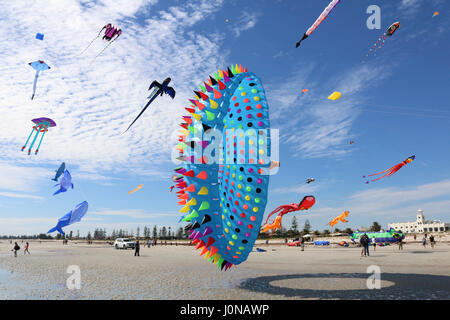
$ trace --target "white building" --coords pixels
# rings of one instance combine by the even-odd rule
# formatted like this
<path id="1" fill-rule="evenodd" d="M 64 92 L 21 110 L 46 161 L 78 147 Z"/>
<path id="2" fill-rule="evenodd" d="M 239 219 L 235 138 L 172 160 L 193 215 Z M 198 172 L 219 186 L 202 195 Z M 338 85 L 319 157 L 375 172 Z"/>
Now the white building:
<path id="1" fill-rule="evenodd" d="M 421 233 L 442 232 L 449 231 L 450 227 L 450 223 L 445 223 L 438 220 L 429 221 L 431 220 L 426 220 L 423 214 L 423 210 L 418 209 L 417 218 L 415 222 L 390 223 L 388 226 L 389 228 L 393 228 L 398 231 L 402 231 L 404 233 Z"/>

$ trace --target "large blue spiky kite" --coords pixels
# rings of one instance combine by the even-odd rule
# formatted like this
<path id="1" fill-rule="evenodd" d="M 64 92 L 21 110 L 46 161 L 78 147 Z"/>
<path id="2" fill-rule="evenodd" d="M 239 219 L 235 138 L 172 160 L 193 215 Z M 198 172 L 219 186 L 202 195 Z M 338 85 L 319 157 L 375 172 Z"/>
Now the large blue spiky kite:
<path id="1" fill-rule="evenodd" d="M 192 105 L 186 109 L 191 115 L 183 117 L 182 130 L 177 147 L 179 158 L 184 164 L 174 169 L 180 176 L 176 184 L 179 204 L 183 206 L 180 211 L 184 215 L 181 220 L 190 223 L 184 228 L 190 233 L 189 237 L 205 259 L 217 264 L 218 269 L 226 270 L 245 261 L 252 250 L 260 228 L 266 205 L 269 179 L 270 151 L 270 136 L 269 109 L 261 82 L 254 74 L 249 72 L 241 66 L 236 65 L 226 70 L 220 70 L 201 85 L 199 91 L 194 91 L 195 97 L 190 101 Z"/>

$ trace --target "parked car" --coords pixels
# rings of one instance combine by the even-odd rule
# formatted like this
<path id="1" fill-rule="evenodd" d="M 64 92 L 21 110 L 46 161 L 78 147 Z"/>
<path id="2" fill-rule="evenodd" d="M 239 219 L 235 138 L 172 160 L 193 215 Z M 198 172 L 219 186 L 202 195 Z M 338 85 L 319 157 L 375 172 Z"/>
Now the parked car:
<path id="1" fill-rule="evenodd" d="M 135 247 L 135 242 L 128 238 L 117 238 L 114 243 L 114 247 L 117 249 L 127 249 L 129 248 L 134 249 Z"/>

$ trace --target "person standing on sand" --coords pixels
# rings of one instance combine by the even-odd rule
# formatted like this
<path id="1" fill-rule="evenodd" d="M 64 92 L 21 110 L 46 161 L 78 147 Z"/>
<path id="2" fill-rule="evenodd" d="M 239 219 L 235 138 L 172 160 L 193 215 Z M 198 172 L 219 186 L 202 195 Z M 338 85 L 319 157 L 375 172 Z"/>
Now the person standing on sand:
<path id="1" fill-rule="evenodd" d="M 300 240 L 301 247 L 301 251 L 304 251 L 305 243 L 305 238 L 302 236 Z"/>
<path id="2" fill-rule="evenodd" d="M 374 236 L 371 241 L 372 244 L 374 248 L 374 252 L 376 248 L 376 240 Z"/>
<path id="3" fill-rule="evenodd" d="M 430 239 L 429 237 L 431 247 L 434 248 L 435 242 L 434 236 L 432 235 L 430 235 Z"/>
<path id="4" fill-rule="evenodd" d="M 141 256 L 139 254 L 140 247 L 139 240 L 138 240 L 135 245 L 135 254 L 133 255 L 137 256 Z"/>
<path id="5" fill-rule="evenodd" d="M 422 240 L 423 247 L 425 248 L 426 246 L 426 241 L 427 243 L 426 236 L 427 235 L 425 235 Z"/>
<path id="6" fill-rule="evenodd" d="M 14 256 L 17 257 L 17 251 L 21 250 L 20 249 L 20 247 L 17 243 L 16 241 L 15 244 L 12 250 L 10 251 L 14 251 Z"/>
<path id="7" fill-rule="evenodd" d="M 365 240 L 366 252 L 367 256 L 370 256 L 369 252 L 370 240 L 368 236 L 366 235 L 368 234 L 364 234 Z"/>
<path id="8" fill-rule="evenodd" d="M 398 242 L 399 250 L 403 250 L 403 238 L 401 236 L 398 238 Z"/>
<path id="9" fill-rule="evenodd" d="M 362 236 L 361 236 L 360 240 L 360 244 L 362 248 L 361 255 L 362 256 L 366 256 L 366 252 L 365 239 L 364 235 Z"/>
<path id="10" fill-rule="evenodd" d="M 148 238 L 147 244 L 148 248 L 150 248 L 151 242 L 150 238 L 149 240 Z"/>
<path id="11" fill-rule="evenodd" d="M 26 253 L 30 254 L 29 249 L 28 251 L 29 247 L 29 243 L 27 241 L 26 243 L 24 252 L 24 256 Z"/>

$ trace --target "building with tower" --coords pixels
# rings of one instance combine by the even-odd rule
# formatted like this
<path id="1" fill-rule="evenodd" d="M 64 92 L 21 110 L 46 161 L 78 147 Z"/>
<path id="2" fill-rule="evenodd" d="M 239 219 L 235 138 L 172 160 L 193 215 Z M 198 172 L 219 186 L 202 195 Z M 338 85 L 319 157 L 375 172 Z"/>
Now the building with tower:
<path id="1" fill-rule="evenodd" d="M 444 232 L 449 231 L 450 227 L 450 223 L 442 222 L 438 220 L 426 220 L 423 213 L 423 210 L 419 209 L 417 212 L 416 221 L 412 222 L 391 223 L 387 226 L 390 228 L 393 228 L 398 231 L 402 231 L 404 233 L 423 233 L 440 232 Z"/>

